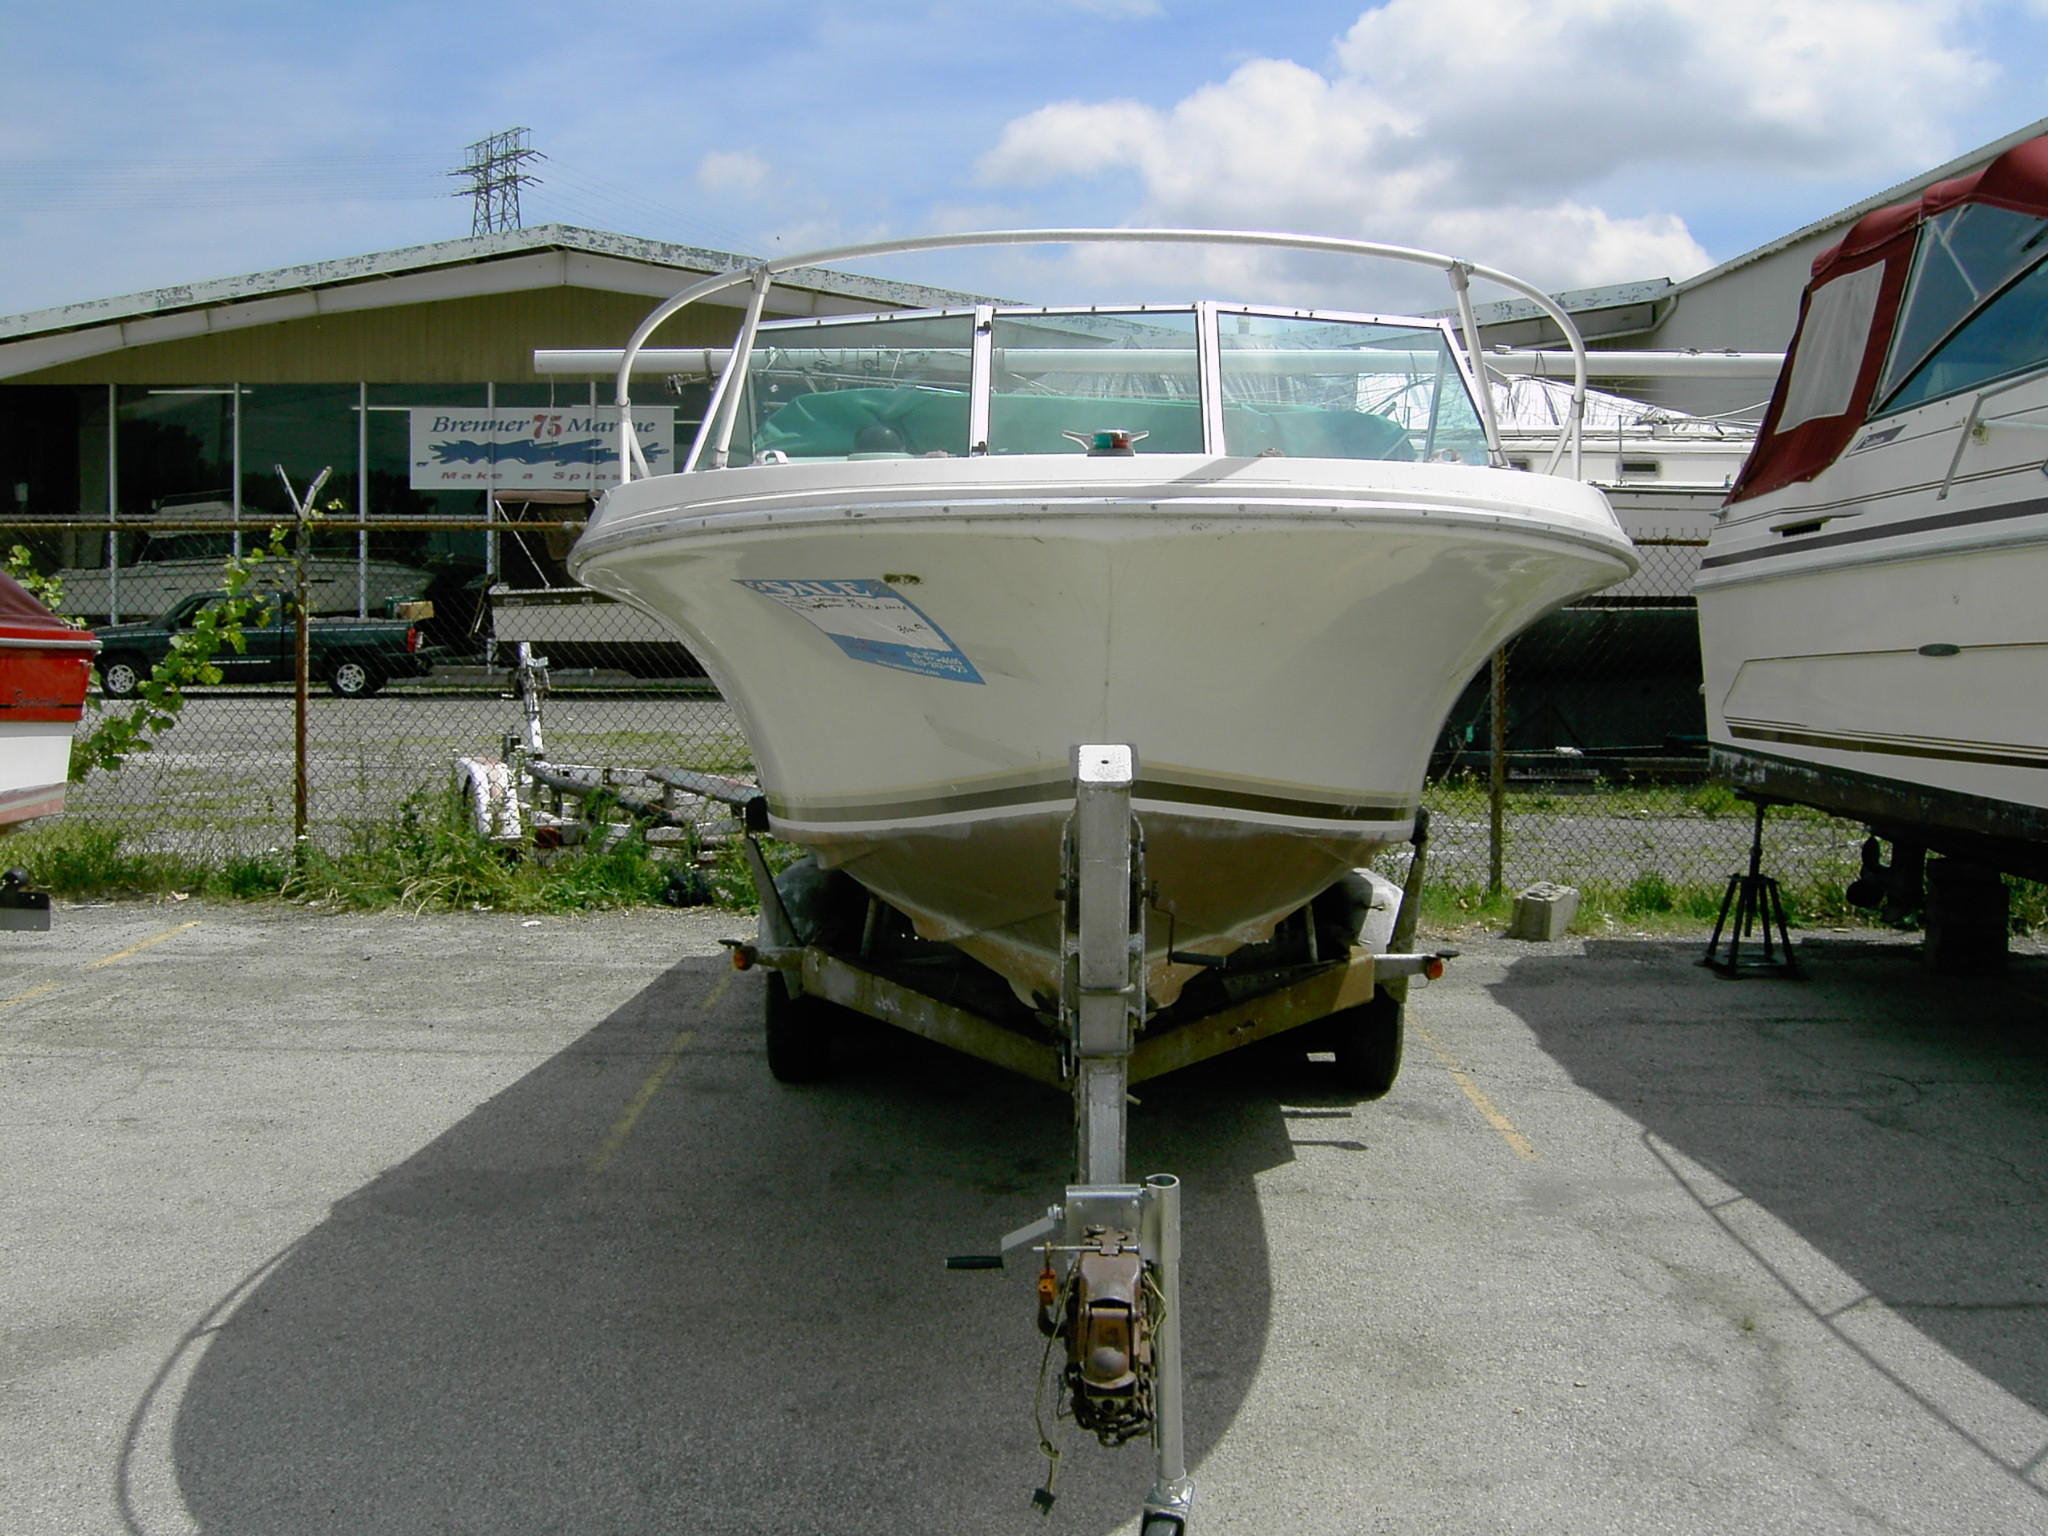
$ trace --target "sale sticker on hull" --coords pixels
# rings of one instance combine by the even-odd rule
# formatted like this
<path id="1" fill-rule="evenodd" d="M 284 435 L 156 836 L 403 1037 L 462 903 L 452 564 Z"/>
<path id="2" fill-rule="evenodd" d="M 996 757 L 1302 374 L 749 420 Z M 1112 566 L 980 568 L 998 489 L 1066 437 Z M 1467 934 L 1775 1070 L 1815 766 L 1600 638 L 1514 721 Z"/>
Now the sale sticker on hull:
<path id="1" fill-rule="evenodd" d="M 602 491 L 619 482 L 618 419 L 614 411 L 582 406 L 486 409 L 417 407 L 410 411 L 410 487 L 416 490 L 476 489 Z M 672 409 L 635 410 L 634 423 L 641 454 L 656 475 L 673 469 L 674 422 Z"/>
<path id="2" fill-rule="evenodd" d="M 870 579 L 742 579 L 739 584 L 774 599 L 812 623 L 854 660 L 931 676 L 980 684 L 984 681 L 968 659 L 931 620 L 886 582 Z"/>

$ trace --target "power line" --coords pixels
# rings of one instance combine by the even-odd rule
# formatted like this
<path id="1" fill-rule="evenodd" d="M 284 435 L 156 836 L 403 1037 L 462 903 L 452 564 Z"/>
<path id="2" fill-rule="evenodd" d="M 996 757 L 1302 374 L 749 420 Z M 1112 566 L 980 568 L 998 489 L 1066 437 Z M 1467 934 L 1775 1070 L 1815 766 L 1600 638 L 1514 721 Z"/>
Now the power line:
<path id="1" fill-rule="evenodd" d="M 445 197 L 441 158 L 426 154 L 366 154 L 249 159 L 187 158 L 108 163 L 66 159 L 0 165 L 0 207 L 16 212 L 117 210 L 138 207 L 194 207 L 283 202 L 378 201 Z"/>
<path id="2" fill-rule="evenodd" d="M 503 227 L 519 227 L 523 187 L 539 222 L 560 221 L 729 251 L 747 251 L 760 237 L 669 202 L 624 178 L 599 176 L 552 161 L 545 181 L 522 169 L 520 160 L 491 169 L 489 148 L 496 136 L 469 147 L 469 163 L 450 173 L 445 154 L 428 151 L 243 157 L 195 156 L 109 161 L 71 157 L 0 163 L 0 214 L 165 211 L 264 205 L 443 200 L 449 196 L 447 178 L 458 175 L 468 181 L 455 195 L 478 199 L 478 179 L 496 183 L 508 175 L 518 179 L 508 187 L 491 186 L 485 217 L 512 220 Z M 546 158 L 528 147 L 516 145 L 511 154 Z"/>
<path id="3" fill-rule="evenodd" d="M 557 161 L 537 199 L 543 208 L 558 209 L 575 221 L 683 244 L 706 244 L 728 251 L 744 251 L 750 237 L 736 228 L 684 212 L 632 186 L 565 168 Z"/>

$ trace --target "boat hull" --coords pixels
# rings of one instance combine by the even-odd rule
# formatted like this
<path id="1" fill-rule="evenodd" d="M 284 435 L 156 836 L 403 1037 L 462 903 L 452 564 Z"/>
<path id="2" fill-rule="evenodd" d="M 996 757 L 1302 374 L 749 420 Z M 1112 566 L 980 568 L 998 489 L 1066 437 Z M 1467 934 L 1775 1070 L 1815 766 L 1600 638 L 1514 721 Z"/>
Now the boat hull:
<path id="1" fill-rule="evenodd" d="M 732 703 L 753 750 L 774 829 L 910 915 L 921 934 L 958 945 L 1041 1002 L 1058 994 L 1060 834 L 1072 807 L 1070 749 L 1088 741 L 1132 744 L 1141 773 L 1134 798 L 1156 894 L 1149 922 L 1148 990 L 1163 1007 L 1196 968 L 1167 960 L 1167 950 L 1221 955 L 1270 935 L 1275 924 L 1381 848 L 1409 836 L 1427 755 L 1454 695 L 1489 652 L 1544 611 L 1629 572 L 1634 562 L 1598 491 L 1532 476 L 1454 466 L 1161 457 L 1060 462 L 1057 483 L 1043 460 L 765 467 L 638 481 L 610 499 L 570 562 L 580 577 L 673 623 Z M 885 636 L 892 624 L 917 654 L 893 654 Z"/>
<path id="2" fill-rule="evenodd" d="M 110 572 L 106 566 L 70 567 L 55 573 L 65 593 L 65 611 L 99 622 L 155 617 L 192 594 L 219 589 L 224 571 L 221 558 L 142 561 Z M 319 615 L 357 613 L 360 599 L 362 611 L 373 616 L 383 613 L 390 602 L 422 598 L 432 580 L 431 572 L 392 561 L 370 560 L 361 567 L 349 557 L 315 556 L 306 562 L 309 609 Z M 280 586 L 285 578 L 261 566 L 254 587 L 267 590 Z"/>
<path id="3" fill-rule="evenodd" d="M 1862 819 L 1883 804 L 1886 826 L 1905 833 L 2000 822 L 2016 844 L 2048 814 L 2048 613 L 2039 596 L 2048 580 L 2048 504 L 2040 496 L 2040 447 L 2030 431 L 1992 432 L 1956 451 L 1969 400 L 1946 400 L 1891 418 L 1820 477 L 1734 505 L 1713 534 L 1697 584 L 1710 741 L 1749 787 Z M 2046 383 L 2011 397 L 2009 413 L 2048 406 Z"/>

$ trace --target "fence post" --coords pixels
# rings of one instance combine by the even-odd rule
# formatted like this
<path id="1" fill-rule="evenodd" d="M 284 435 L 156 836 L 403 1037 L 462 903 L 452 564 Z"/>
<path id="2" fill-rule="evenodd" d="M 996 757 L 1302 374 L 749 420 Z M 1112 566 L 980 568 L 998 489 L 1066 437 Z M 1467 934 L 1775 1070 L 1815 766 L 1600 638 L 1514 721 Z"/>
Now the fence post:
<path id="1" fill-rule="evenodd" d="M 1490 811 L 1489 833 L 1488 898 L 1502 895 L 1504 870 L 1504 821 L 1507 766 L 1506 680 L 1507 676 L 1507 649 L 1503 646 L 1493 654 L 1491 662 L 1489 807 Z"/>
<path id="2" fill-rule="evenodd" d="M 306 575 L 308 525 L 315 499 L 333 471 L 331 466 L 324 467 L 311 483 L 302 499 L 296 492 L 282 464 L 273 465 L 292 505 L 295 524 L 292 551 L 294 574 L 294 724 L 295 746 L 293 865 L 296 869 L 304 856 L 309 817 L 308 724 L 309 668 L 308 596 Z"/>

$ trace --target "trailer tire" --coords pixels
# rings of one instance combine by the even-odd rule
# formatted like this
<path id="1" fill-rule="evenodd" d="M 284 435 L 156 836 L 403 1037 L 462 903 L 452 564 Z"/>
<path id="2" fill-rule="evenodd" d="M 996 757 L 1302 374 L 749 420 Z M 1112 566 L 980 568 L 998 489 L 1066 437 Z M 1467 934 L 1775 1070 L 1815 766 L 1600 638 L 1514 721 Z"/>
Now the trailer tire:
<path id="1" fill-rule="evenodd" d="M 1337 1073 L 1344 1086 L 1369 1100 L 1381 1098 L 1391 1090 L 1402 1066 L 1405 1004 L 1382 987 L 1376 987 L 1372 1000 L 1330 1016 L 1318 1029 L 1335 1055 Z"/>
<path id="2" fill-rule="evenodd" d="M 792 996 L 781 973 L 772 971 L 766 979 L 763 1006 L 767 1057 L 770 1074 L 779 1082 L 794 1084 L 814 1082 L 830 1076 L 833 1068 L 833 1025 L 836 1006 L 812 995 Z"/>

